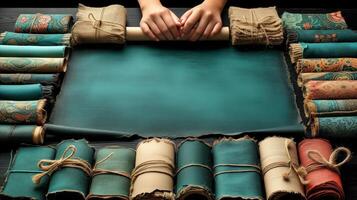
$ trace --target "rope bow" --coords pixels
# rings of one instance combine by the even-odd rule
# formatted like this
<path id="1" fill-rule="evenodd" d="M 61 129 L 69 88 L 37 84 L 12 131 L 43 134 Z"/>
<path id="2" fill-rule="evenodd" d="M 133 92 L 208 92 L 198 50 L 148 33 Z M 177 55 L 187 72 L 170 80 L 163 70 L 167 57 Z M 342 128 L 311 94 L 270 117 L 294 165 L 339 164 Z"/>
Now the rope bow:
<path id="1" fill-rule="evenodd" d="M 53 173 L 63 167 L 68 167 L 81 169 L 84 172 L 89 176 L 91 175 L 92 171 L 90 165 L 87 161 L 76 158 L 73 158 L 76 152 L 77 152 L 77 148 L 73 145 L 69 145 L 65 150 L 62 155 L 60 159 L 56 160 L 52 160 L 44 159 L 40 161 L 39 160 L 38 166 L 43 172 L 39 174 L 33 176 L 32 179 L 33 183 L 38 184 L 39 184 L 42 178 L 47 175 L 51 176 Z"/>

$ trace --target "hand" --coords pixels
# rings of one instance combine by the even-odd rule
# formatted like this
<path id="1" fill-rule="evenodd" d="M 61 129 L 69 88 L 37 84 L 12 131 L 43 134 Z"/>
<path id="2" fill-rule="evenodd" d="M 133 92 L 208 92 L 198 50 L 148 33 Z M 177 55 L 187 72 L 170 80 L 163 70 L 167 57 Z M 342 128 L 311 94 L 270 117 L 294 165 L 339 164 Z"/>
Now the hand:
<path id="1" fill-rule="evenodd" d="M 204 2 L 188 11 L 182 16 L 180 20 L 183 25 L 181 29 L 181 33 L 183 38 L 191 41 L 195 41 L 199 39 L 205 39 L 218 33 L 219 33 L 222 27 L 221 12 L 223 8 L 226 1 L 224 0 L 205 0 Z"/>
<path id="2" fill-rule="evenodd" d="M 180 38 L 180 30 L 181 24 L 178 17 L 172 12 L 167 8 L 161 5 L 160 1 L 156 0 L 141 0 L 139 2 L 141 7 L 142 13 L 142 18 L 140 24 L 142 31 L 149 37 L 153 40 L 157 41 L 162 40 L 172 40 Z"/>

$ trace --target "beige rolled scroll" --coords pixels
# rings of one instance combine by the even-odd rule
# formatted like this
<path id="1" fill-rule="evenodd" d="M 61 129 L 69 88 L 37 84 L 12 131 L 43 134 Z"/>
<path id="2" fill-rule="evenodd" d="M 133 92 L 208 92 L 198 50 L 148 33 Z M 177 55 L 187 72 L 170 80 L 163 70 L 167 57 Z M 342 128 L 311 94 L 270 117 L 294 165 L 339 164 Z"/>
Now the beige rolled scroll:
<path id="1" fill-rule="evenodd" d="M 280 137 L 268 137 L 259 143 L 259 148 L 261 161 L 261 165 L 263 173 L 267 199 L 270 200 L 286 199 L 303 200 L 305 199 L 304 188 L 301 179 L 302 179 L 300 175 L 298 175 L 299 169 L 299 164 L 296 146 L 295 142 L 291 139 Z"/>
<path id="2" fill-rule="evenodd" d="M 129 41 L 147 41 L 151 40 L 148 36 L 143 33 L 140 27 L 126 27 L 126 40 Z M 229 27 L 223 27 L 219 33 L 217 35 L 207 38 L 207 40 L 214 41 L 225 41 L 230 39 L 229 32 L 230 32 Z"/>
<path id="3" fill-rule="evenodd" d="M 130 199 L 136 200 L 137 199 L 149 199 L 156 200 L 154 199 L 167 200 L 174 200 L 175 196 L 173 192 L 174 180 L 175 164 L 175 145 L 171 140 L 154 138 L 145 140 L 138 144 L 136 158 L 135 167 L 132 173 L 132 181 L 130 191 Z"/>

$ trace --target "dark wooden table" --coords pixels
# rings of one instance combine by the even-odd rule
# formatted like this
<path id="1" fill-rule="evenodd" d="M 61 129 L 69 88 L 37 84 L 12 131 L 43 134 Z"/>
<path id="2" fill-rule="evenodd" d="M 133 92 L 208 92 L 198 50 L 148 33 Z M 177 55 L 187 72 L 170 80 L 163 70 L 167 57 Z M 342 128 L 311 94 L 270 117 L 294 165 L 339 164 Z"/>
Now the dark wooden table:
<path id="1" fill-rule="evenodd" d="M 49 4 L 48 3 L 38 4 L 38 8 L 10 8 L 0 7 L 0 32 L 9 31 L 13 31 L 15 22 L 19 14 L 24 13 L 61 13 L 72 14 L 74 17 L 77 9 L 73 8 L 40 8 Z M 304 12 L 324 12 L 335 11 L 337 7 L 341 7 L 344 15 L 350 28 L 357 29 L 357 8 L 349 7 L 349 4 L 336 4 L 330 3 L 325 9 L 309 8 L 286 8 L 288 9 L 280 8 L 278 9 L 281 14 L 285 10 L 289 11 Z M 344 184 L 347 200 L 357 200 L 357 158 L 354 159 L 348 164 L 343 167 L 341 171 Z M 135 148 L 137 143 L 142 139 L 139 138 L 133 138 L 125 140 L 105 140 L 107 139 L 90 141 L 93 146 L 100 147 L 113 144 L 128 147 Z M 2 182 L 6 174 L 5 173 L 8 167 L 10 158 L 10 152 L 17 149 L 14 147 L 10 147 L 0 146 L 0 181 Z M 139 8 L 127 8 L 128 12 L 128 18 L 127 22 L 128 26 L 139 26 L 139 23 L 141 16 Z M 357 144 L 354 140 L 346 141 L 333 140 L 334 144 L 340 146 L 344 145 L 352 149 L 353 153 L 357 151 Z M 14 6 L 20 5 L 25 6 L 34 5 L 27 3 L 31 1 L 18 1 L 14 1 L 7 4 Z M 188 8 L 173 8 L 172 10 L 178 15 L 180 15 L 185 12 Z M 72 5 L 74 1 L 71 3 L 63 3 L 64 1 L 54 1 L 54 5 Z M 228 20 L 227 15 L 223 15 L 223 23 L 228 26 Z M 207 137 L 203 138 L 209 142 L 211 142 L 218 137 Z M 57 142 L 56 138 L 55 140 L 50 140 L 45 144 L 53 144 Z M 134 5 L 133 1 L 129 1 L 123 0 L 129 5 Z M 258 6 L 264 6 L 275 5 L 273 4 L 269 4 L 263 3 Z M 182 4 L 175 0 L 173 5 L 180 5 Z M 179 143 L 182 139 L 175 139 L 175 143 Z M 260 139 L 264 136 L 258 136 L 257 140 Z M 88 0 L 85 2 L 93 2 L 92 0 Z M 298 141 L 302 139 L 302 137 L 295 140 Z M 281 5 L 287 5 L 285 4 L 280 1 Z M 104 3 L 104 5 L 108 5 L 110 3 Z M 267 1 L 270 2 L 278 2 L 276 1 Z M 16 2 L 21 2 L 18 4 L 14 3 Z M 248 7 L 252 4 L 248 3 Z"/>

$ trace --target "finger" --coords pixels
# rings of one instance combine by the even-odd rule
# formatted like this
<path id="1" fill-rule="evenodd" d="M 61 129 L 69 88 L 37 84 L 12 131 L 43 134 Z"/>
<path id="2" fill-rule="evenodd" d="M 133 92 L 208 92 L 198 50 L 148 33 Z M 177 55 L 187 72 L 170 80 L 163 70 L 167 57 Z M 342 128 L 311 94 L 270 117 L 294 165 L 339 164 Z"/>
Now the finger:
<path id="1" fill-rule="evenodd" d="M 222 27 L 222 23 L 221 22 L 217 22 L 219 23 L 216 23 L 212 31 L 210 36 L 212 36 L 216 35 L 221 31 Z"/>
<path id="2" fill-rule="evenodd" d="M 180 27 L 181 25 L 180 19 L 172 12 L 170 11 L 171 16 L 175 23 L 177 27 Z"/>
<path id="3" fill-rule="evenodd" d="M 183 33 L 186 34 L 188 34 L 199 21 L 199 20 L 201 16 L 200 12 L 192 12 L 192 13 L 188 18 L 184 25 L 183 29 Z"/>
<path id="4" fill-rule="evenodd" d="M 202 17 L 197 27 L 194 31 L 190 38 L 188 39 L 191 41 L 195 41 L 199 39 L 201 37 L 205 30 L 209 22 L 209 18 L 205 17 Z"/>
<path id="5" fill-rule="evenodd" d="M 170 31 L 168 26 L 166 25 L 164 21 L 161 17 L 162 16 L 158 16 L 154 18 L 154 20 L 158 27 L 160 31 L 165 37 L 166 39 L 171 40 L 174 38 Z"/>
<path id="6" fill-rule="evenodd" d="M 181 23 L 181 24 L 185 24 L 187 20 L 192 13 L 192 10 L 189 10 L 187 11 L 182 15 L 180 19 Z"/>
<path id="7" fill-rule="evenodd" d="M 213 29 L 215 25 L 215 23 L 209 23 L 206 27 L 206 28 L 203 33 L 200 39 L 206 39 L 210 36 Z"/>
<path id="8" fill-rule="evenodd" d="M 157 37 L 161 40 L 166 40 L 165 36 L 164 36 L 156 24 L 152 21 L 148 21 L 147 23 L 149 27 L 155 35 Z"/>
<path id="9" fill-rule="evenodd" d="M 155 41 L 159 41 L 159 38 L 155 36 L 155 34 L 150 30 L 149 26 L 145 23 L 141 23 L 141 28 L 144 33 L 145 34 L 151 39 Z"/>
<path id="10" fill-rule="evenodd" d="M 172 36 L 176 39 L 180 38 L 179 37 L 179 33 L 178 28 L 173 18 L 172 19 L 172 15 L 166 15 L 166 14 L 162 16 L 162 18 L 164 22 L 168 28 Z"/>

